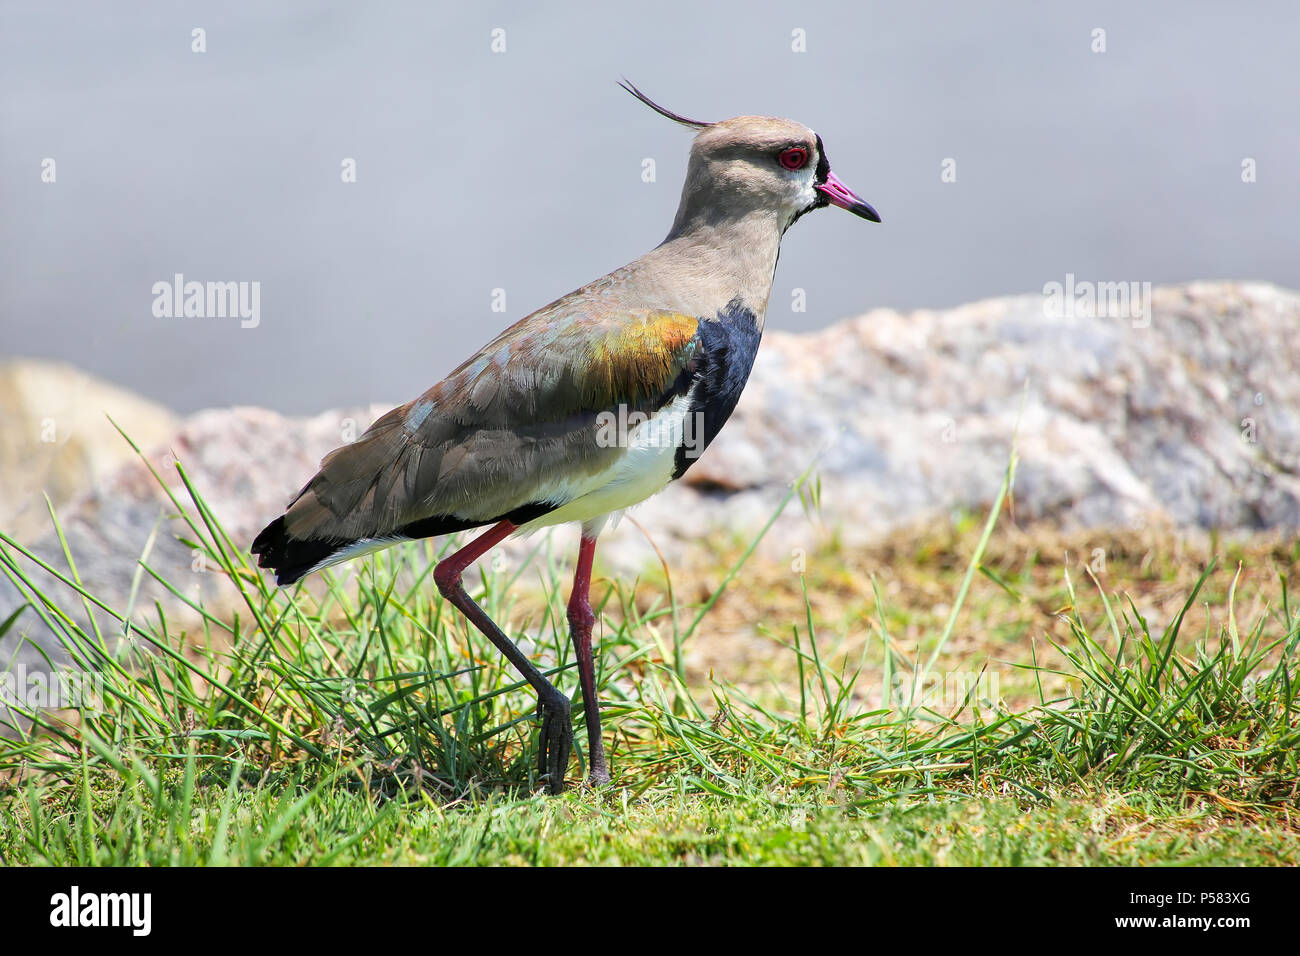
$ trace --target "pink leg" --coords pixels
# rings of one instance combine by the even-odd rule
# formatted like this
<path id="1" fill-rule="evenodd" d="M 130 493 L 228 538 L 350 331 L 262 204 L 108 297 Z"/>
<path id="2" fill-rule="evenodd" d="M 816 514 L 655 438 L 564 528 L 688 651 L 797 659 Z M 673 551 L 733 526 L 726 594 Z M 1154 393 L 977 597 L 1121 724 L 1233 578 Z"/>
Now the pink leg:
<path id="1" fill-rule="evenodd" d="M 594 785 L 607 784 L 610 780 L 601 733 L 592 644 L 592 634 L 595 618 L 589 602 L 590 581 L 596 542 L 595 534 L 589 537 L 584 533 L 581 541 L 573 588 L 568 606 L 568 615 L 575 652 L 578 661 L 588 736 L 589 780 Z"/>
<path id="2" fill-rule="evenodd" d="M 461 583 L 463 572 L 472 563 L 511 534 L 518 526 L 504 520 L 482 534 L 463 548 L 439 563 L 434 570 L 434 579 L 442 595 L 463 613 L 503 654 L 538 693 L 538 708 L 542 721 L 539 743 L 539 772 L 548 779 L 550 790 L 555 795 L 564 789 L 564 775 L 572 743 L 571 704 L 468 595 Z"/>

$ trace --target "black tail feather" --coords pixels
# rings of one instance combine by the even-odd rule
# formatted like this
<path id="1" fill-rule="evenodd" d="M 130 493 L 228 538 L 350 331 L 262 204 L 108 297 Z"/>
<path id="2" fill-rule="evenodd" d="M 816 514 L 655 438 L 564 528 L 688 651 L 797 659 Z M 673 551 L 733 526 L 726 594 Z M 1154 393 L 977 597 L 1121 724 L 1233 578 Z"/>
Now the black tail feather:
<path id="1" fill-rule="evenodd" d="M 340 538 L 298 538 L 290 536 L 285 527 L 285 516 L 281 515 L 265 527 L 255 538 L 250 549 L 258 558 L 258 566 L 275 572 L 277 585 L 286 586 L 295 583 L 329 558 L 364 539 Z M 489 520 L 467 519 L 446 515 L 434 516 L 410 522 L 382 535 L 381 540 L 385 544 L 408 540 L 441 536 L 493 524 L 503 520 L 522 525 L 553 510 L 557 505 L 546 502 L 536 502 L 519 507 L 504 515 Z"/>
<path id="2" fill-rule="evenodd" d="M 276 575 L 276 583 L 281 586 L 291 585 L 303 577 L 319 564 L 352 542 L 335 539 L 296 539 L 289 536 L 285 529 L 285 520 L 282 516 L 277 518 L 259 533 L 252 544 L 251 553 L 258 556 L 258 567 L 271 569 Z"/>

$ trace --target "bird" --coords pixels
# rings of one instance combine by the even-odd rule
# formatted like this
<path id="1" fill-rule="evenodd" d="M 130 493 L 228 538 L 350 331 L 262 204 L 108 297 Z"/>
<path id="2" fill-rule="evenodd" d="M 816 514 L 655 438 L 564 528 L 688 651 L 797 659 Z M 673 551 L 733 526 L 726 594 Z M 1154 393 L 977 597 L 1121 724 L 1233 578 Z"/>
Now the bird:
<path id="1" fill-rule="evenodd" d="M 736 406 L 756 359 L 783 235 L 807 213 L 832 205 L 878 224 L 879 213 L 832 172 L 820 135 L 793 120 L 755 114 L 706 123 L 669 111 L 624 79 L 619 85 L 653 111 L 694 132 L 678 209 L 666 238 L 646 254 L 520 319 L 417 398 L 380 416 L 358 439 L 325 455 L 318 472 L 252 542 L 251 551 L 283 588 L 314 572 L 398 542 L 487 529 L 435 565 L 433 577 L 439 592 L 491 641 L 536 692 L 538 703 L 537 779 L 554 795 L 563 791 L 573 741 L 572 704 L 470 596 L 461 580 L 466 569 L 503 540 L 550 526 L 576 522 L 581 533 L 567 615 L 586 719 L 588 784 L 599 787 L 612 781 L 602 739 L 593 654 L 590 585 L 597 538 L 610 519 L 682 477 L 719 433 Z"/>

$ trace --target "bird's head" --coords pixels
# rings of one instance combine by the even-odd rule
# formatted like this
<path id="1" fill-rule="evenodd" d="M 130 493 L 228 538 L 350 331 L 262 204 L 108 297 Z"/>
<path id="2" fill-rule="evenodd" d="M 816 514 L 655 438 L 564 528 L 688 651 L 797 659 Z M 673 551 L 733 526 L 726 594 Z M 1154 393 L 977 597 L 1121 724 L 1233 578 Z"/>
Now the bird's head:
<path id="1" fill-rule="evenodd" d="M 829 205 L 836 205 L 870 221 L 881 222 L 875 209 L 833 175 L 820 137 L 810 129 L 792 120 L 763 116 L 741 116 L 710 123 L 688 119 L 659 106 L 625 80 L 623 87 L 660 114 L 698 132 L 694 140 L 675 230 L 689 222 L 714 222 L 743 217 L 755 211 L 775 211 L 783 230 L 807 212 Z"/>

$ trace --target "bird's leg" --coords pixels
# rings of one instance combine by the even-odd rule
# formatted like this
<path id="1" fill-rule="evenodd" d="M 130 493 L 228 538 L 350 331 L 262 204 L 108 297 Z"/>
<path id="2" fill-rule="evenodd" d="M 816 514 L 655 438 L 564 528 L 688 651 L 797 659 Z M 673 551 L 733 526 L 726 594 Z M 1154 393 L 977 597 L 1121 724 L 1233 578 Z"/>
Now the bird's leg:
<path id="1" fill-rule="evenodd" d="M 541 772 L 547 777 L 551 794 L 558 794 L 564 789 L 564 776 L 572 744 L 571 704 L 470 597 L 461 583 L 464 569 L 516 530 L 517 526 L 508 521 L 502 521 L 438 564 L 434 571 L 434 578 L 442 595 L 485 635 L 522 675 L 538 694 L 538 710 L 542 717 L 541 733 L 539 741 Z"/>
<path id="2" fill-rule="evenodd" d="M 589 781 L 596 786 L 609 783 L 610 778 L 602 741 L 592 645 L 592 631 L 595 620 L 589 599 L 590 581 L 596 541 L 595 533 L 589 535 L 585 528 L 581 540 L 573 588 L 568 606 L 568 618 L 580 675 L 588 739 Z"/>

